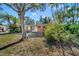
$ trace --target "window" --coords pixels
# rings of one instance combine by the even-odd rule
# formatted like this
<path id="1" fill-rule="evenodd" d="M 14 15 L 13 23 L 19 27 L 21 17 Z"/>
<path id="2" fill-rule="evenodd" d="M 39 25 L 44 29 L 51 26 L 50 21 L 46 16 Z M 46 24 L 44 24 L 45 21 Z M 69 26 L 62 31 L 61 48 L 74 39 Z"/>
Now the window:
<path id="1" fill-rule="evenodd" d="M 38 26 L 39 29 L 41 26 Z"/>
<path id="2" fill-rule="evenodd" d="M 45 26 L 42 27 L 45 28 Z"/>

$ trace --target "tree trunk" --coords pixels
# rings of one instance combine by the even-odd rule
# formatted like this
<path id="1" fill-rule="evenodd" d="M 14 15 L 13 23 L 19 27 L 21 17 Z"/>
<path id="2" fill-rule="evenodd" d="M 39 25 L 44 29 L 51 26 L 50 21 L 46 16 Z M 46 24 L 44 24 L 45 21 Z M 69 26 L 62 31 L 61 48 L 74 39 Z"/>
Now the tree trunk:
<path id="1" fill-rule="evenodd" d="M 7 17 L 8 25 L 10 26 L 11 23 L 9 17 Z"/>
<path id="2" fill-rule="evenodd" d="M 23 40 L 26 39 L 26 31 L 24 21 L 24 13 L 23 12 L 19 12 L 19 14 L 18 14 L 20 19 L 20 23 L 22 35 L 22 38 Z"/>

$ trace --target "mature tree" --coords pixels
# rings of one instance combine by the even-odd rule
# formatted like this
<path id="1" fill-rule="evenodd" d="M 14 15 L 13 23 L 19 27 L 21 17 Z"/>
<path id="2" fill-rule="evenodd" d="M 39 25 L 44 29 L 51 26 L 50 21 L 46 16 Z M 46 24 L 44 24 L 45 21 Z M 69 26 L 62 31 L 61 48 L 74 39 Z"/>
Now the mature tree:
<path id="1" fill-rule="evenodd" d="M 8 26 L 10 26 L 11 22 L 11 15 L 7 14 L 6 15 L 5 14 L 3 18 L 5 22 L 6 20 L 8 22 Z"/>
<path id="2" fill-rule="evenodd" d="M 51 6 L 51 11 L 53 18 L 54 21 L 58 23 L 62 23 L 64 20 L 64 4 L 62 3 L 52 3 L 54 4 L 49 4 L 50 8 Z"/>
<path id="3" fill-rule="evenodd" d="M 1 18 L 0 20 L 0 25 L 2 25 L 2 21 L 3 22 Z"/>
<path id="4" fill-rule="evenodd" d="M 20 20 L 14 16 L 11 16 L 10 18 L 12 22 L 12 24 L 20 25 L 18 24 L 20 24 Z"/>
<path id="5" fill-rule="evenodd" d="M 66 22 L 69 23 L 73 24 L 76 23 L 76 22 L 78 18 L 78 12 L 79 8 L 77 6 L 79 5 L 75 3 L 67 4 L 69 3 L 61 3 L 59 4 L 55 3 L 53 4 L 48 4 L 51 6 L 52 16 L 53 14 L 53 19 L 58 20 L 60 23 L 61 21 L 61 20 L 65 22 L 66 24 Z M 56 7 L 56 11 L 53 12 L 53 8 L 54 10 Z M 69 19 L 70 19 L 70 20 L 69 21 Z"/>
<path id="6" fill-rule="evenodd" d="M 29 17 L 25 17 L 25 24 L 28 25 L 34 25 L 35 23 L 34 19 L 32 19 Z"/>
<path id="7" fill-rule="evenodd" d="M 68 21 L 68 23 L 73 24 L 74 24 L 77 17 L 77 13 L 76 10 L 77 12 L 76 8 L 76 4 L 70 4 L 70 7 L 67 8 L 65 12 L 65 17 L 67 17 Z M 70 20 L 69 21 L 69 19 L 70 19 Z"/>
<path id="8" fill-rule="evenodd" d="M 7 22 L 9 27 L 12 23 L 16 23 L 15 24 L 19 21 L 18 20 L 17 18 L 13 16 L 8 14 L 7 12 L 6 14 L 4 14 L 0 15 L 0 18 L 2 22 L 8 21 Z"/>
<path id="9" fill-rule="evenodd" d="M 46 16 L 47 17 L 44 17 L 40 16 L 40 18 L 39 22 L 43 24 L 46 24 L 50 22 L 51 20 L 52 22 L 51 18 Z"/>
<path id="10" fill-rule="evenodd" d="M 2 10 L 0 10 L 0 16 L 1 22 L 2 24 L 5 20 L 9 21 L 7 22 L 10 23 L 9 19 L 9 15 L 5 12 Z M 4 20 L 3 21 L 3 19 L 4 19 Z"/>
<path id="11" fill-rule="evenodd" d="M 77 13 L 77 18 L 76 23 L 78 23 L 79 25 L 79 20 L 78 22 L 79 16 L 79 3 L 76 3 L 76 7 Z"/>
<path id="12" fill-rule="evenodd" d="M 53 20 L 57 20 L 54 18 L 54 13 L 58 11 L 59 3 L 51 3 L 47 4 L 51 7 L 51 12 L 53 19 Z"/>
<path id="13" fill-rule="evenodd" d="M 29 10 L 34 11 L 36 9 L 44 10 L 46 8 L 42 7 L 46 5 L 44 4 L 33 4 L 35 3 L 30 4 L 20 3 L 15 3 L 11 4 L 4 4 L 6 5 L 13 9 L 13 10 L 17 12 L 20 20 L 20 23 L 22 31 L 22 39 L 25 39 L 26 37 L 26 32 L 25 28 L 24 21 L 25 12 Z"/>

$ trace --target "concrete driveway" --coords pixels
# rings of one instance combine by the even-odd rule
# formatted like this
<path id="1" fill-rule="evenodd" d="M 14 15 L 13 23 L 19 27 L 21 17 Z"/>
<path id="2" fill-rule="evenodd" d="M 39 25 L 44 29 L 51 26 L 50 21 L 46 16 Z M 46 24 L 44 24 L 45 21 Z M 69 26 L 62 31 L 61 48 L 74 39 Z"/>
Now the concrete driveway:
<path id="1" fill-rule="evenodd" d="M 30 32 L 25 34 L 27 35 L 25 36 L 30 37 L 42 37 L 43 35 L 43 33 L 39 32 Z"/>

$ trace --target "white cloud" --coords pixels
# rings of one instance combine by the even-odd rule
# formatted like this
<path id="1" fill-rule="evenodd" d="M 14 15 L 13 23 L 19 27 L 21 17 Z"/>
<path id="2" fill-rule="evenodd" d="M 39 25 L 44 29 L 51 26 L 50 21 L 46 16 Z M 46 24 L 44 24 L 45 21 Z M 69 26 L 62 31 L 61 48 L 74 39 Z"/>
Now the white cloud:
<path id="1" fill-rule="evenodd" d="M 32 16 L 35 16 L 36 14 L 37 13 L 32 13 Z"/>

